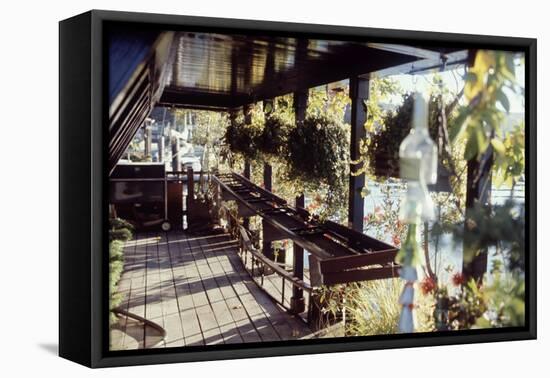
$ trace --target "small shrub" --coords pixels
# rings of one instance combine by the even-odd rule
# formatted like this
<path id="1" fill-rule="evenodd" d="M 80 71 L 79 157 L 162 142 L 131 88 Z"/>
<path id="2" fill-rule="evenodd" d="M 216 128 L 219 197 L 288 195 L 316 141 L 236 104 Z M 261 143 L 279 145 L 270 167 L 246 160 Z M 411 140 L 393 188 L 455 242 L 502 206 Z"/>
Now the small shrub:
<path id="1" fill-rule="evenodd" d="M 110 316 L 111 324 L 115 323 L 116 318 L 112 310 L 119 306 L 123 298 L 124 297 L 117 292 L 118 284 L 120 280 L 123 269 L 124 261 L 124 255 L 123 250 L 124 246 L 124 242 L 120 240 L 114 240 L 109 243 L 109 269 L 110 267 L 109 275 L 110 303 L 109 307 L 111 312 Z"/>
<path id="2" fill-rule="evenodd" d="M 329 312 L 345 319 L 345 336 L 364 336 L 390 334 L 398 333 L 398 325 L 401 308 L 399 300 L 404 284 L 400 278 L 354 283 L 324 289 L 324 302 Z M 427 332 L 435 330 L 432 313 L 433 309 L 433 299 L 429 296 L 424 296 L 417 293 L 415 302 L 416 332 Z"/>
<path id="3" fill-rule="evenodd" d="M 109 297 L 110 321 L 111 325 L 115 323 L 117 319 L 113 312 L 113 311 L 122 301 L 123 297 L 117 290 L 120 279 L 123 271 L 124 263 L 124 246 L 125 242 L 132 239 L 134 227 L 130 223 L 120 218 L 111 218 L 109 221 L 110 224 L 109 235 Z"/>

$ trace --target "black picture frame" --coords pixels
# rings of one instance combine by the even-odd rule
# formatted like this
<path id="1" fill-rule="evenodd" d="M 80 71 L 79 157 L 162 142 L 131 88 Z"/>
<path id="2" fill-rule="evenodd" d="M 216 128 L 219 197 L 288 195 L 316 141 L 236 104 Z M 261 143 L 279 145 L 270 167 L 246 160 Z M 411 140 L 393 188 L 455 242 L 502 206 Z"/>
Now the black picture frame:
<path id="1" fill-rule="evenodd" d="M 273 356 L 472 343 L 535 339 L 537 327 L 536 308 L 536 101 L 537 82 L 536 77 L 537 39 L 396 30 L 275 22 L 92 10 L 88 12 L 60 22 L 59 27 L 59 132 L 60 207 L 59 242 L 59 356 L 90 367 L 101 367 Z M 526 124 L 526 206 L 528 210 L 526 222 L 526 327 L 512 328 L 441 332 L 434 334 L 421 334 L 374 336 L 349 339 L 331 339 L 200 347 L 111 352 L 107 348 L 107 282 L 108 260 L 106 256 L 108 242 L 106 232 L 107 201 L 105 113 L 108 105 L 104 81 L 106 62 L 104 31 L 107 23 L 138 23 L 146 27 L 162 27 L 166 29 L 193 28 L 243 33 L 292 34 L 353 38 L 366 38 L 388 42 L 427 45 L 433 44 L 520 51 L 525 52 L 526 100 L 525 118 Z"/>

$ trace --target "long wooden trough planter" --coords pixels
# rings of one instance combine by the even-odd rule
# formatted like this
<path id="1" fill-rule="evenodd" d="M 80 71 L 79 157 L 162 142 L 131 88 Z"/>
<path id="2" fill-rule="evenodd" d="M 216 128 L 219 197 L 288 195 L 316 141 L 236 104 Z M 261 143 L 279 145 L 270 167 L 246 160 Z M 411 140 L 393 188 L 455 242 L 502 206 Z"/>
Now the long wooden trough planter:
<path id="1" fill-rule="evenodd" d="M 244 177 L 235 173 L 212 175 L 213 183 L 219 186 L 217 201 L 226 200 L 235 200 L 238 205 L 239 217 L 246 217 L 257 215 L 264 219 L 264 241 L 271 241 L 289 239 L 309 252 L 310 279 L 312 287 L 362 281 L 391 278 L 398 276 L 398 266 L 394 262 L 398 248 L 331 221 L 319 222 L 311 217 L 305 209 L 292 207 L 284 200 L 254 184 Z"/>

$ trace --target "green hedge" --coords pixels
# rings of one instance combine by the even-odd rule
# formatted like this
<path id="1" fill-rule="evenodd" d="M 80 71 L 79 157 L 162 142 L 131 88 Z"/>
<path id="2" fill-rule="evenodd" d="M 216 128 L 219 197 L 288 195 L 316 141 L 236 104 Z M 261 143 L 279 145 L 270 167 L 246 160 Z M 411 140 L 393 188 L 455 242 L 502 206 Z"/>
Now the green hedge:
<path id="1" fill-rule="evenodd" d="M 133 235 L 133 226 L 125 220 L 118 218 L 114 218 L 110 220 L 109 239 L 109 295 L 110 323 L 111 325 L 115 323 L 117 319 L 112 310 L 118 306 L 119 306 L 124 296 L 117 292 L 118 286 L 123 270 L 124 264 L 124 248 L 125 242 L 132 239 Z"/>

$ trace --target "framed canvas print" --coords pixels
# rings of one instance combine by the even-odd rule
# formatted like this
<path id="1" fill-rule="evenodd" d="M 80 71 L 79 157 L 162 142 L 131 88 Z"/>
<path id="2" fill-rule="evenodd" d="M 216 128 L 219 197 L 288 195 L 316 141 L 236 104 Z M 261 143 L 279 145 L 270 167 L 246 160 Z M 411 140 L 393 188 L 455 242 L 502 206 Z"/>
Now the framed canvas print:
<path id="1" fill-rule="evenodd" d="M 88 366 L 97 367 L 527 339 L 536 338 L 536 168 L 536 41 L 532 39 L 102 11 L 92 11 L 60 22 L 60 356 Z"/>

